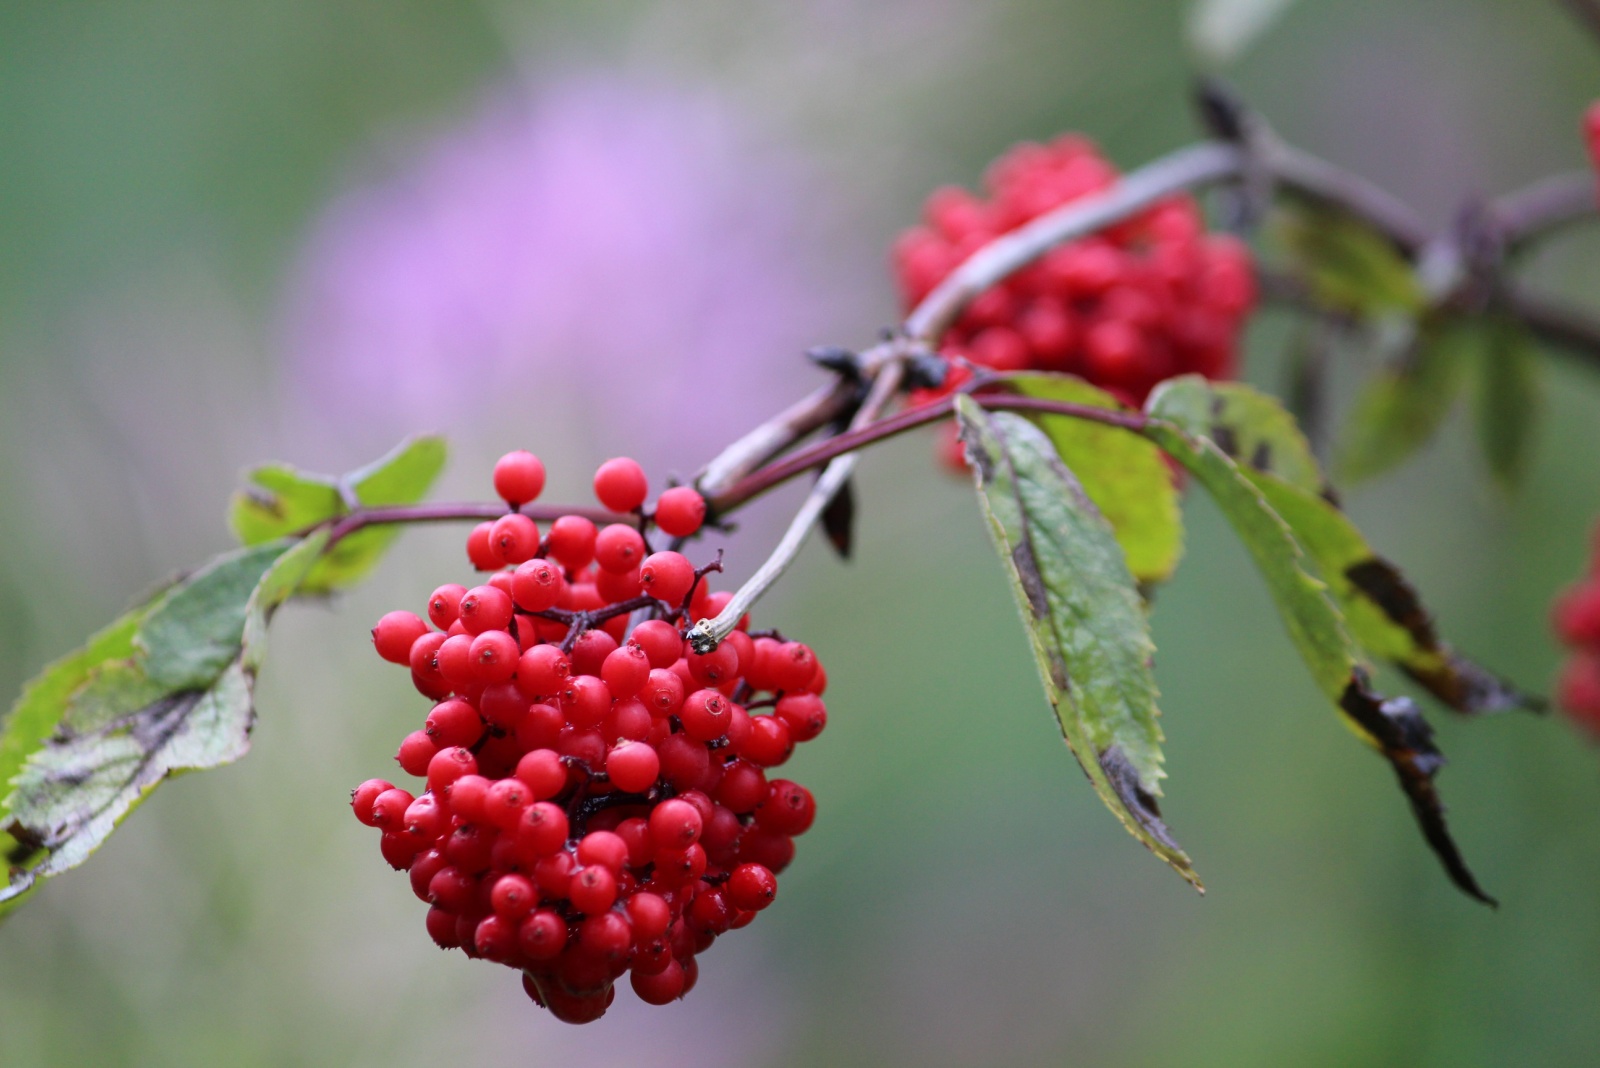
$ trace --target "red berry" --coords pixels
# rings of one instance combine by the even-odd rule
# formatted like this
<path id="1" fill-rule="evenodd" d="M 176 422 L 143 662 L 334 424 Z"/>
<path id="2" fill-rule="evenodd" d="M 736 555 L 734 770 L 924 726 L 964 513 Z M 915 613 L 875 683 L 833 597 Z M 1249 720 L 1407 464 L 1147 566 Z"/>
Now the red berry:
<path id="1" fill-rule="evenodd" d="M 491 630 L 503 630 L 511 623 L 514 609 L 511 597 L 503 591 L 491 585 L 474 587 L 462 597 L 459 606 L 459 618 L 467 633 L 475 636 Z"/>
<path id="2" fill-rule="evenodd" d="M 531 789 L 518 778 L 507 778 L 495 781 L 486 794 L 484 806 L 484 816 L 489 823 L 503 830 L 513 830 L 518 826 L 523 812 L 534 800 Z"/>
<path id="3" fill-rule="evenodd" d="M 1562 672 L 1558 685 L 1557 700 L 1575 721 L 1600 738 L 1600 655 L 1581 651 L 1569 659 Z"/>
<path id="4" fill-rule="evenodd" d="M 604 662 L 618 647 L 618 642 L 603 630 L 588 630 L 581 635 L 573 645 L 570 656 L 573 674 L 601 677 Z"/>
<path id="5" fill-rule="evenodd" d="M 530 853 L 536 856 L 553 853 L 565 843 L 568 831 L 568 822 L 565 812 L 559 807 L 547 801 L 541 801 L 527 807 L 523 812 L 516 830 L 517 839 Z"/>
<path id="6" fill-rule="evenodd" d="M 643 792 L 656 782 L 660 771 L 659 757 L 654 748 L 643 742 L 624 742 L 613 749 L 606 759 L 606 770 L 611 782 L 619 789 L 632 793 Z"/>
<path id="7" fill-rule="evenodd" d="M 394 788 L 393 784 L 381 779 L 371 779 L 364 782 L 352 791 L 351 798 L 352 809 L 358 821 L 367 826 L 377 826 L 373 813 L 374 803 L 381 794 Z"/>
<path id="8" fill-rule="evenodd" d="M 512 576 L 512 594 L 515 605 L 526 612 L 546 611 L 556 605 L 565 589 L 566 583 L 559 567 L 549 560 L 537 559 L 521 563 Z"/>
<path id="9" fill-rule="evenodd" d="M 523 921 L 518 930 L 518 943 L 524 953 L 532 960 L 549 960 L 559 956 L 567 941 L 567 925 L 560 915 L 549 909 L 539 909 L 531 914 Z"/>
<path id="10" fill-rule="evenodd" d="M 747 863 L 740 865 L 731 872 L 727 884 L 727 892 L 730 902 L 737 908 L 749 911 L 758 911 L 770 905 L 776 897 L 777 879 L 770 870 L 759 864 Z"/>
<path id="11" fill-rule="evenodd" d="M 480 920 L 475 931 L 474 944 L 478 953 L 482 958 L 493 961 L 506 961 L 511 958 L 517 941 L 517 932 L 506 920 L 497 915 L 491 915 Z"/>
<path id="12" fill-rule="evenodd" d="M 428 789 L 437 795 L 443 795 L 452 783 L 464 776 L 478 773 L 476 759 L 470 751 L 463 747 L 451 747 L 440 751 L 430 761 L 427 771 L 427 781 Z"/>
<path id="13" fill-rule="evenodd" d="M 430 844 L 437 839 L 448 823 L 448 818 L 433 795 L 426 793 L 414 800 L 407 808 L 404 818 L 404 830 L 422 846 Z"/>
<path id="14" fill-rule="evenodd" d="M 570 572 L 578 572 L 593 560 L 597 531 L 594 522 L 579 516 L 567 515 L 559 518 L 552 524 L 547 539 L 547 552 Z"/>
<path id="15" fill-rule="evenodd" d="M 649 817 L 649 823 L 652 840 L 658 850 L 683 849 L 697 842 L 704 823 L 700 813 L 693 805 L 681 799 L 673 798 L 659 803 L 652 811 Z"/>
<path id="16" fill-rule="evenodd" d="M 633 459 L 622 457 L 609 460 L 602 464 L 596 472 L 594 480 L 595 496 L 605 508 L 618 513 L 632 512 L 642 505 L 648 493 L 648 482 L 642 469 Z"/>
<path id="17" fill-rule="evenodd" d="M 518 565 L 529 560 L 539 551 L 540 537 L 536 524 L 531 518 L 517 513 L 511 513 L 493 522 L 489 537 L 491 549 L 501 565 Z"/>
<path id="18" fill-rule="evenodd" d="M 426 776 L 429 763 L 439 749 L 425 731 L 414 731 L 401 742 L 396 758 L 401 767 L 407 774 L 418 777 Z"/>
<path id="19" fill-rule="evenodd" d="M 476 525 L 469 534 L 466 545 L 469 562 L 477 571 L 495 571 L 502 565 L 491 544 L 492 522 L 486 521 Z"/>
<path id="20" fill-rule="evenodd" d="M 376 650 L 382 659 L 397 664 L 409 664 L 410 651 L 416 640 L 429 632 L 428 624 L 412 612 L 394 611 L 384 615 L 372 630 L 372 637 Z"/>
<path id="21" fill-rule="evenodd" d="M 598 866 L 607 869 L 615 876 L 619 876 L 628 858 L 628 844 L 619 834 L 605 830 L 596 830 L 588 833 L 577 843 L 576 856 L 579 863 L 586 866 Z"/>
<path id="22" fill-rule="evenodd" d="M 426 718 L 426 734 L 440 750 L 445 750 L 455 746 L 469 748 L 477 743 L 483 732 L 483 723 L 475 707 L 463 699 L 453 698 L 436 705 Z"/>
<path id="23" fill-rule="evenodd" d="M 827 719 L 825 706 L 822 699 L 811 693 L 787 693 L 775 704 L 774 713 L 788 727 L 792 741 L 799 743 L 814 739 L 825 728 Z"/>
<path id="24" fill-rule="evenodd" d="M 475 680 L 485 686 L 508 682 L 515 674 L 518 668 L 520 650 L 516 640 L 505 631 L 491 630 L 480 634 L 473 638 L 470 647 L 471 666 Z"/>
<path id="25" fill-rule="evenodd" d="M 661 494 L 656 505 L 654 520 L 658 528 L 664 533 L 674 537 L 688 537 L 697 532 L 704 521 L 706 513 L 706 502 L 699 492 L 687 485 L 668 489 Z"/>
<path id="26" fill-rule="evenodd" d="M 563 790 L 567 783 L 567 773 L 559 754 L 549 749 L 536 749 L 522 756 L 516 767 L 515 777 L 527 786 L 532 800 L 538 801 L 552 799 Z"/>
<path id="27" fill-rule="evenodd" d="M 635 627 L 628 640 L 642 648 L 648 657 L 651 668 L 669 668 L 682 655 L 683 639 L 675 627 L 662 620 L 646 620 Z"/>
<path id="28" fill-rule="evenodd" d="M 646 556 L 646 545 L 638 530 L 626 524 L 609 524 L 597 533 L 594 550 L 596 563 L 604 570 L 619 573 L 625 573 L 640 567 Z"/>
<path id="29" fill-rule="evenodd" d="M 682 966 L 674 959 L 661 971 L 648 975 L 640 974 L 636 969 L 629 980 L 633 989 L 640 1000 L 652 1005 L 667 1005 L 680 998 L 686 991 L 686 974 Z"/>
<path id="30" fill-rule="evenodd" d="M 815 817 L 815 801 L 809 790 L 789 780 L 777 779 L 769 784 L 768 796 L 756 810 L 755 817 L 757 824 L 767 830 L 792 837 L 809 829 Z"/>
<path id="31" fill-rule="evenodd" d="M 1566 645 L 1591 648 L 1600 653 L 1600 579 L 1594 579 L 1568 589 L 1556 603 L 1553 612 L 1553 623 L 1560 638 Z"/>
<path id="32" fill-rule="evenodd" d="M 651 670 L 645 684 L 639 695 L 639 699 L 657 716 L 667 716 L 675 714 L 681 707 L 686 690 L 683 680 L 673 671 L 668 668 L 656 668 Z"/>
<path id="33" fill-rule="evenodd" d="M 751 813 L 767 797 L 767 781 L 765 775 L 759 767 L 741 760 L 728 764 L 715 793 L 716 802 L 741 815 Z"/>
<path id="34" fill-rule="evenodd" d="M 607 909 L 591 915 L 579 925 L 578 946 L 584 954 L 601 960 L 613 962 L 624 960 L 634 940 L 629 922 L 623 914 Z"/>
<path id="35" fill-rule="evenodd" d="M 467 587 L 449 582 L 436 590 L 427 599 L 427 616 L 441 630 L 450 630 L 450 625 L 458 619 L 461 611 L 461 598 L 467 595 Z"/>
<path id="36" fill-rule="evenodd" d="M 602 680 L 593 676 L 581 675 L 569 680 L 568 687 L 561 696 L 559 707 L 570 724 L 575 728 L 582 730 L 598 726 L 604 719 L 611 706 L 611 694 Z"/>
<path id="37" fill-rule="evenodd" d="M 629 644 L 612 650 L 601 665 L 600 676 L 613 696 L 618 699 L 632 698 L 640 692 L 648 680 L 651 668 L 650 660 L 645 650 L 638 645 L 630 642 Z"/>
<path id="38" fill-rule="evenodd" d="M 689 672 L 695 681 L 703 686 L 720 686 L 738 677 L 740 664 L 737 647 L 733 643 L 725 641 L 707 654 L 688 652 L 686 659 Z"/>
<path id="39" fill-rule="evenodd" d="M 679 553 L 671 551 L 663 551 L 649 555 L 639 567 L 639 581 L 644 592 L 674 607 L 680 605 L 689 592 L 695 578 L 695 569 L 688 559 Z"/>
<path id="40" fill-rule="evenodd" d="M 781 719 L 771 716 L 757 716 L 752 718 L 749 735 L 737 749 L 737 755 L 760 767 L 773 767 L 784 763 L 793 752 L 793 743 L 788 729 Z"/>
<path id="41" fill-rule="evenodd" d="M 574 908 L 583 913 L 592 916 L 608 910 L 616 900 L 617 890 L 615 878 L 609 870 L 600 866 L 585 866 L 574 872 L 569 885 L 568 896 Z"/>
<path id="42" fill-rule="evenodd" d="M 676 789 L 692 789 L 705 778 L 711 763 L 710 756 L 705 745 L 691 741 L 685 735 L 675 734 L 667 737 L 657 747 L 661 768 L 661 779 Z"/>
<path id="43" fill-rule="evenodd" d="M 770 667 L 776 688 L 783 691 L 805 690 L 817 671 L 817 660 L 814 653 L 804 644 L 792 641 L 780 646 Z"/>
<path id="44" fill-rule="evenodd" d="M 708 742 L 723 736 L 727 731 L 731 718 L 732 702 L 716 690 L 702 689 L 689 694 L 685 699 L 679 714 L 685 736 L 695 741 Z"/>
<path id="45" fill-rule="evenodd" d="M 402 830 L 404 825 L 405 813 L 414 799 L 408 791 L 397 788 L 390 788 L 377 795 L 372 802 L 371 813 L 372 825 L 388 832 L 396 832 Z"/>
<path id="46" fill-rule="evenodd" d="M 546 476 L 544 465 L 537 456 L 524 450 L 517 450 L 506 454 L 497 461 L 493 470 L 493 483 L 495 492 L 513 508 L 537 499 L 545 486 Z"/>
<path id="47" fill-rule="evenodd" d="M 537 645 L 530 648 L 520 656 L 517 674 L 517 683 L 522 692 L 531 698 L 555 696 L 565 690 L 572 674 L 570 660 L 558 647 L 551 645 Z"/>
<path id="48" fill-rule="evenodd" d="M 469 773 L 453 780 L 445 788 L 443 794 L 453 815 L 466 822 L 475 823 L 486 820 L 486 805 L 488 792 L 492 785 L 491 781 L 475 773 Z"/>

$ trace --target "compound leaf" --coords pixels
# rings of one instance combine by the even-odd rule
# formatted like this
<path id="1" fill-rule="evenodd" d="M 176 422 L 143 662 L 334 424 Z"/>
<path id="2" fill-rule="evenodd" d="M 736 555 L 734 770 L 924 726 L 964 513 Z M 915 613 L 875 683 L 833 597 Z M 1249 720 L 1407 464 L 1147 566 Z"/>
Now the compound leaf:
<path id="1" fill-rule="evenodd" d="M 1376 373 L 1366 384 L 1356 402 L 1341 437 L 1337 468 L 1341 480 L 1354 481 L 1377 475 L 1400 464 L 1431 439 L 1453 407 L 1479 340 L 1479 327 L 1461 320 L 1425 321 L 1401 361 Z"/>

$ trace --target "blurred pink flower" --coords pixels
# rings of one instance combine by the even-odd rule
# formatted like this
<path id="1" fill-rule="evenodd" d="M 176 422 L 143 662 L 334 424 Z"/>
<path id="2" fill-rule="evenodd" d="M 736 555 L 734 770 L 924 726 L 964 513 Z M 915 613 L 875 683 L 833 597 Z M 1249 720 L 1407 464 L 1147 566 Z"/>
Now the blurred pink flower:
<path id="1" fill-rule="evenodd" d="M 836 268 L 841 260 L 875 270 L 874 255 L 823 259 L 827 233 L 842 231 L 840 205 L 820 194 L 795 155 L 760 139 L 728 100 L 710 92 L 589 75 L 525 90 L 492 92 L 465 120 L 412 148 L 388 175 L 334 199 L 314 226 L 289 289 L 285 325 L 293 387 L 323 413 L 378 424 L 385 432 L 462 423 L 478 412 L 511 410 L 524 420 L 579 415 L 612 450 L 666 448 L 665 459 L 689 469 L 812 380 L 798 354 L 844 324 L 873 324 L 860 295 L 865 287 Z"/>

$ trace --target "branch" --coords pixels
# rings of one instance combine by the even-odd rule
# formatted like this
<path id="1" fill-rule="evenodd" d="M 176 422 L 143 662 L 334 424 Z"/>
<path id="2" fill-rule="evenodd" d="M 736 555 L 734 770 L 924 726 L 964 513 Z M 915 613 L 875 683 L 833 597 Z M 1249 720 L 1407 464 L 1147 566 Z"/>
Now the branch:
<path id="1" fill-rule="evenodd" d="M 1545 178 L 1496 199 L 1490 206 L 1491 216 L 1499 226 L 1502 238 L 1511 251 L 1532 240 L 1541 238 L 1575 223 L 1595 218 L 1600 207 L 1600 195 L 1595 174 L 1591 172 L 1573 172 Z"/>
<path id="2" fill-rule="evenodd" d="M 1058 246 L 1084 237 L 1124 220 L 1176 194 L 1238 176 L 1245 155 L 1238 147 L 1220 142 L 1204 142 L 1170 154 L 1130 173 L 1104 192 L 1072 201 L 988 243 L 965 260 L 910 313 L 905 322 L 904 333 L 933 346 L 974 298 Z"/>
<path id="3" fill-rule="evenodd" d="M 529 504 L 515 510 L 509 508 L 502 502 L 456 502 L 419 505 L 368 507 L 357 508 L 344 516 L 332 521 L 327 549 L 331 548 L 344 538 L 368 526 L 375 525 L 498 519 L 515 511 L 539 522 L 550 522 L 564 515 L 579 515 L 600 525 L 632 521 L 633 517 L 619 515 L 593 507 Z"/>
<path id="4" fill-rule="evenodd" d="M 859 457 L 854 451 L 843 453 L 832 459 L 792 521 L 783 538 L 757 572 L 739 589 L 716 618 L 700 620 L 689 633 L 688 638 L 697 652 L 704 653 L 712 650 L 735 629 L 738 621 L 792 563 L 810 532 L 834 496 L 849 478 Z M 851 423 L 851 430 L 864 429 L 870 426 L 898 393 L 904 374 L 904 360 L 893 359 L 880 369 L 869 393 Z"/>

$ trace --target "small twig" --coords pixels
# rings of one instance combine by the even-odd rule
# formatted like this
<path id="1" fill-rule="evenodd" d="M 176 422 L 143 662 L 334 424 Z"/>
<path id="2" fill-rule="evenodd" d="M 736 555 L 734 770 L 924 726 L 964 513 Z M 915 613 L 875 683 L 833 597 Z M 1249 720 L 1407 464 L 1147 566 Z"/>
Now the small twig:
<path id="1" fill-rule="evenodd" d="M 1531 240 L 1540 239 L 1573 224 L 1593 219 L 1600 215 L 1600 195 L 1595 174 L 1591 172 L 1574 172 L 1550 176 L 1495 199 L 1490 206 L 1490 212 L 1509 251 L 1515 251 Z"/>
<path id="2" fill-rule="evenodd" d="M 709 652 L 731 633 L 738 621 L 792 563 L 810 532 L 831 500 L 852 473 L 857 460 L 856 453 L 845 453 L 831 460 L 791 523 L 784 536 L 759 570 L 739 589 L 715 618 L 698 621 L 687 637 L 697 652 Z M 904 372 L 904 361 L 893 360 L 880 369 L 851 426 L 852 430 L 868 427 L 888 405 L 898 392 Z"/>

